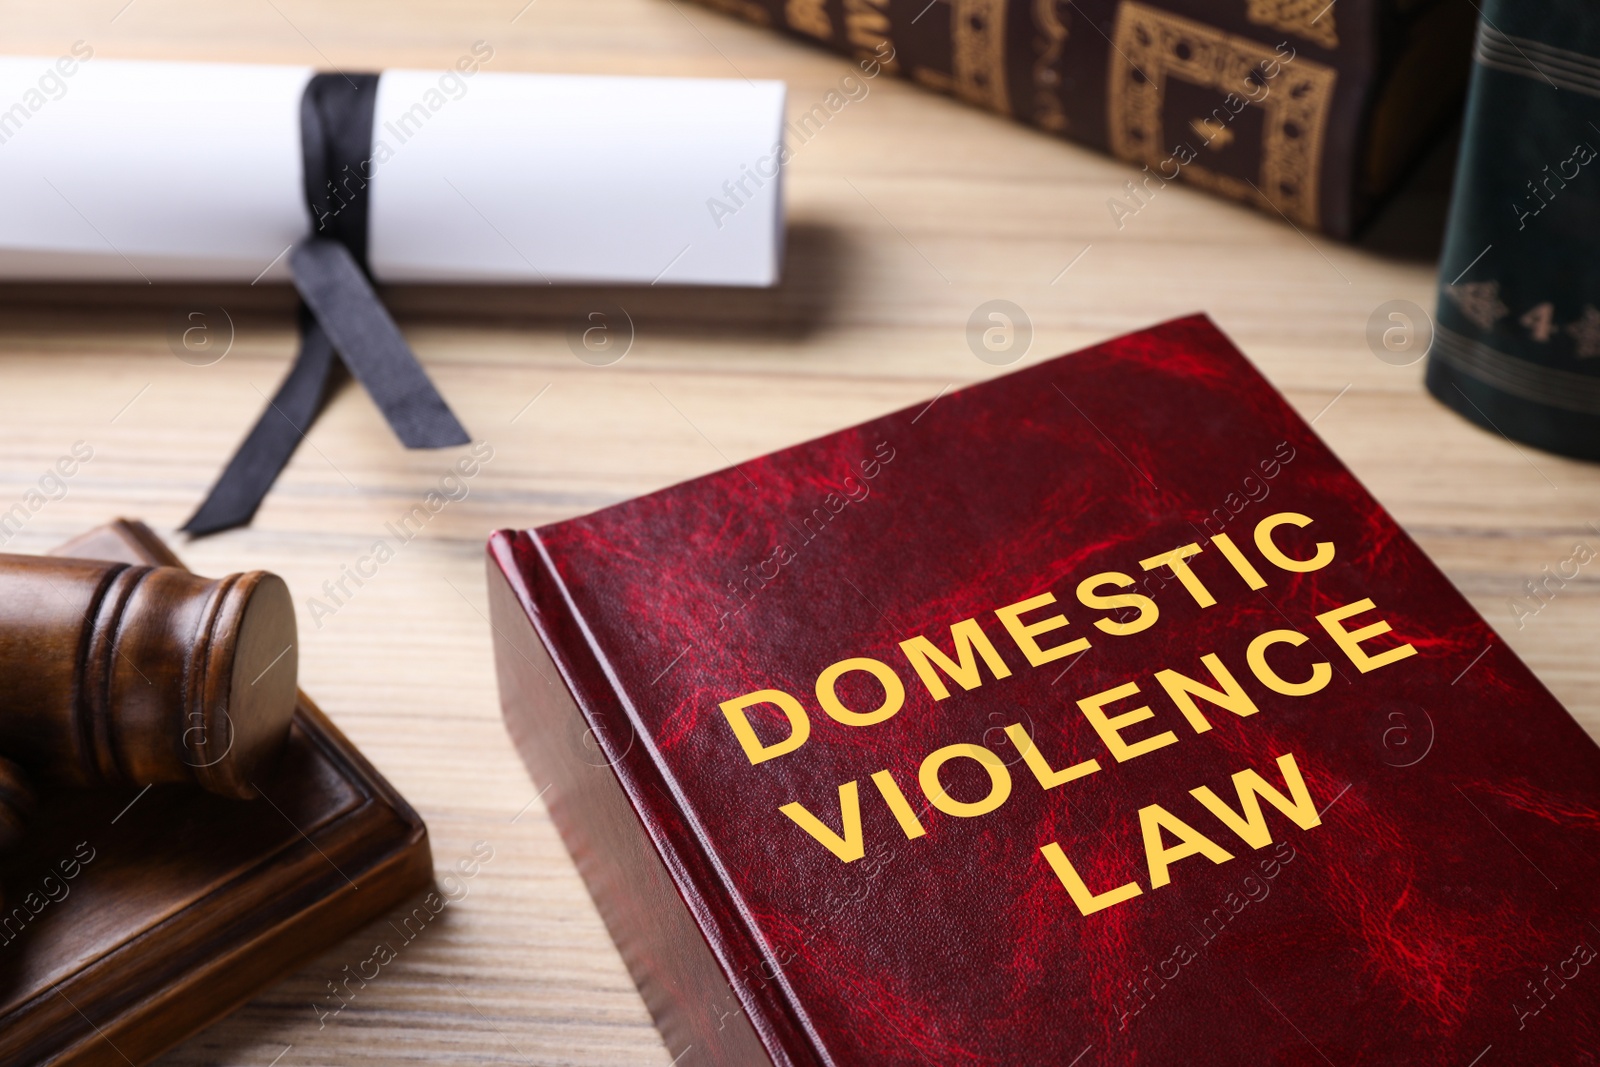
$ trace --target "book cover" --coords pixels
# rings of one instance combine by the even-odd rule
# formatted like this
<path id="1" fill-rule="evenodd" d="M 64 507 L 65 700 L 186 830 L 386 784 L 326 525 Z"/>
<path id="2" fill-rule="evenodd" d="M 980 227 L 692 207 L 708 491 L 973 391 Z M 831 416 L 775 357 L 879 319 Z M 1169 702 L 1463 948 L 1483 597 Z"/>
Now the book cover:
<path id="1" fill-rule="evenodd" d="M 1485 428 L 1549 450 L 1592 460 L 1600 459 L 1600 258 L 1594 254 L 1600 223 L 1600 28 L 1592 5 L 1578 0 L 1523 4 L 1487 0 L 1476 46 L 1474 71 L 1440 275 L 1437 321 L 1428 369 L 1427 386 L 1443 402 Z"/>
<path id="2" fill-rule="evenodd" d="M 1173 320 L 596 513 L 529 531 L 500 531 L 489 542 L 491 612 L 506 722 L 678 1062 L 716 1064 L 1580 1064 L 1600 1056 L 1600 755 L 1594 743 L 1292 409 L 1206 317 Z"/>
<path id="3" fill-rule="evenodd" d="M 708 6 L 849 55 L 859 68 L 815 100 L 798 99 L 781 154 L 799 152 L 882 73 L 899 74 L 978 106 L 1116 155 L 1142 169 L 1135 180 L 1106 198 L 1107 217 L 1120 229 L 1171 181 L 1185 181 L 1303 226 L 1347 238 L 1357 230 L 1459 107 L 1466 81 L 1476 9 L 1467 0 L 1079 0 L 703 0 Z"/>

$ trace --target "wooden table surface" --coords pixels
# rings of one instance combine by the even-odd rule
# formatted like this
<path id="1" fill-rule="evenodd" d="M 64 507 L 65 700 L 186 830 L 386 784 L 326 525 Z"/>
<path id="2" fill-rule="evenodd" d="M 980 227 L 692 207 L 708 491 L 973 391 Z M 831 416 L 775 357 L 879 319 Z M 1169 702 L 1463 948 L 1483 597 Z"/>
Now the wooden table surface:
<path id="1" fill-rule="evenodd" d="M 1585 573 L 1519 627 L 1510 600 L 1583 541 L 1600 547 L 1600 469 L 1519 448 L 1450 414 L 1421 390 L 1421 364 L 1398 368 L 1376 359 L 1365 337 L 1374 308 L 1400 298 L 1431 308 L 1440 196 L 1423 180 L 1363 247 L 1343 246 L 1185 188 L 1169 187 L 1119 232 L 1105 205 L 1131 173 L 1118 163 L 883 77 L 798 152 L 788 174 L 790 249 L 783 286 L 774 292 L 407 290 L 393 294 L 400 323 L 454 409 L 495 454 L 480 476 L 333 615 L 313 622 L 305 603 L 438 482 L 455 452 L 403 452 L 360 390 L 346 386 L 326 411 L 251 527 L 176 548 L 203 574 L 264 566 L 283 575 L 300 597 L 302 685 L 425 816 L 441 872 L 487 841 L 494 854 L 457 903 L 336 1017 L 318 1021 L 328 982 L 369 955 L 376 936 L 356 935 L 165 1058 L 163 1064 L 309 1065 L 399 1062 L 666 1065 L 682 1050 L 665 1049 L 501 726 L 484 608 L 483 543 L 488 530 L 561 520 L 1001 373 L 968 350 L 965 324 L 978 303 L 1000 297 L 1022 306 L 1036 330 L 1028 362 L 1193 310 L 1207 310 L 1278 386 L 1593 734 L 1600 726 L 1600 586 Z M 285 370 L 294 344 L 288 291 L 128 287 L 0 289 L 0 511 L 21 498 L 57 457 L 86 441 L 94 457 L 4 548 L 35 552 L 115 515 L 141 516 L 166 535 L 188 515 Z M 101 56 L 301 63 L 355 69 L 447 65 L 479 38 L 496 49 L 488 69 L 785 78 L 793 112 L 809 108 L 851 68 L 843 61 L 674 0 L 456 0 L 440 3 L 315 0 L 0 0 L 6 51 L 57 55 L 82 38 Z M 173 358 L 166 332 L 173 309 L 206 302 L 227 306 L 238 327 L 229 356 L 204 368 Z M 633 349 L 614 367 L 586 366 L 567 347 L 569 323 L 600 299 L 624 305 L 637 325 Z"/>

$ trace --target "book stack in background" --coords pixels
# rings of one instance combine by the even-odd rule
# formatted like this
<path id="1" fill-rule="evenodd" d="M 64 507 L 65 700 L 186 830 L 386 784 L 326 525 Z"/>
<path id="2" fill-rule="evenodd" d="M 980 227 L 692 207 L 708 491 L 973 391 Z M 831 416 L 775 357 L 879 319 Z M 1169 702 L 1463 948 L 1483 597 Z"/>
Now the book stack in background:
<path id="1" fill-rule="evenodd" d="M 1144 168 L 1128 207 L 1165 181 L 1183 180 L 1335 237 L 1350 238 L 1428 145 L 1432 135 L 1455 116 L 1466 83 L 1475 10 L 1466 0 L 838 0 L 704 0 L 709 6 L 819 42 L 855 57 L 869 75 L 885 69 L 996 112 L 1106 151 Z M 803 137 L 808 116 L 803 103 L 794 125 Z"/>

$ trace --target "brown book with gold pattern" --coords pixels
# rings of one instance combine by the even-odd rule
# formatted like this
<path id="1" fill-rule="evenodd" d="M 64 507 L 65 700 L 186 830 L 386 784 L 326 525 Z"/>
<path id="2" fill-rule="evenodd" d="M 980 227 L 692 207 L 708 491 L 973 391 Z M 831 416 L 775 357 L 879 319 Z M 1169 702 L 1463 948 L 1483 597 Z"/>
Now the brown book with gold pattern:
<path id="1" fill-rule="evenodd" d="M 887 71 L 1113 154 L 1143 168 L 1130 186 L 1108 192 L 1107 213 L 1120 229 L 1170 181 L 1183 180 L 1335 237 L 1350 237 L 1459 107 L 1468 73 L 1475 13 L 1469 0 L 778 0 L 702 0 L 718 9 L 819 42 L 852 56 L 860 69 L 814 103 L 801 99 L 782 156 L 787 157 L 820 131 L 846 104 L 866 94 L 865 81 Z"/>

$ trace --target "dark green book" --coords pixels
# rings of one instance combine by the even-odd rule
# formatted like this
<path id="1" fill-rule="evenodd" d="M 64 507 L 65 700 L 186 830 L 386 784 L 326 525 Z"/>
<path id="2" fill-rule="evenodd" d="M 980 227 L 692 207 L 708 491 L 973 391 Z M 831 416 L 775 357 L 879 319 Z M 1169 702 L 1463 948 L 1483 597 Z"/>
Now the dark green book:
<path id="1" fill-rule="evenodd" d="M 1482 426 L 1546 450 L 1600 460 L 1600 15 L 1592 0 L 1485 0 L 1478 36 L 1462 146 L 1440 274 L 1437 326 L 1427 372 L 1427 387 L 1443 402 Z"/>

